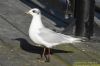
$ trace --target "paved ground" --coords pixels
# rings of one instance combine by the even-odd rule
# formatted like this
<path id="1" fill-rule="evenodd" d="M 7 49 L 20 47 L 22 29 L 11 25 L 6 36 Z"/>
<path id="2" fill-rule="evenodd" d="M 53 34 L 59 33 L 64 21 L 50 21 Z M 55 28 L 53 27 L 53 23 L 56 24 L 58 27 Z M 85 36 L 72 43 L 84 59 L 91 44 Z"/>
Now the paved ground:
<path id="1" fill-rule="evenodd" d="M 100 29 L 99 22 L 100 21 L 96 22 L 95 29 L 95 31 L 93 39 L 90 41 L 89 41 L 82 43 L 72 45 L 72 44 L 67 45 L 63 45 L 55 47 L 52 50 L 51 62 L 49 63 L 39 63 L 37 60 L 38 57 L 40 56 L 41 52 L 44 49 L 41 47 L 37 47 L 29 38 L 28 34 L 28 30 L 31 20 L 31 16 L 25 14 L 24 12 L 29 10 L 30 8 L 37 7 L 41 9 L 43 14 L 42 17 L 43 22 L 45 25 L 47 27 L 58 32 L 59 32 L 63 31 L 66 26 L 68 26 L 68 23 L 63 23 L 65 22 L 62 18 L 62 20 L 58 17 L 56 17 L 52 15 L 38 6 L 40 5 L 43 6 L 37 1 L 39 0 L 30 1 L 32 0 L 0 0 L 0 66 L 55 66 L 75 66 L 75 64 L 99 64 L 100 62 Z M 69 30 L 68 28 L 68 33 L 71 32 L 70 28 Z M 37 5 L 33 3 L 37 3 L 38 5 Z"/>

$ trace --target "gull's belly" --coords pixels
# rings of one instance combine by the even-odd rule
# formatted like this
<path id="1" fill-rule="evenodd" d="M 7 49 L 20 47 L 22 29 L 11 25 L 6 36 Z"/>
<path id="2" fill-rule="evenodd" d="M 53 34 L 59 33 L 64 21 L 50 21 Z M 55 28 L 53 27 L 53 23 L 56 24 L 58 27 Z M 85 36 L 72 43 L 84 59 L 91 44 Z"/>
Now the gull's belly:
<path id="1" fill-rule="evenodd" d="M 29 33 L 29 36 L 32 41 L 38 44 L 42 44 L 42 43 L 39 39 L 38 35 L 34 33 Z"/>

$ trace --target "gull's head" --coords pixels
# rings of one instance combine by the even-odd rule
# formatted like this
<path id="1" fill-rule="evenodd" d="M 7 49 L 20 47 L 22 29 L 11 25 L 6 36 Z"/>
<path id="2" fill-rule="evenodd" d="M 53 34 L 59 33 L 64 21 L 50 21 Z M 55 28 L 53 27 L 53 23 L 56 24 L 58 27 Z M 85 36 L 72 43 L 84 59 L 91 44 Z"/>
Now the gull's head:
<path id="1" fill-rule="evenodd" d="M 41 14 L 39 9 L 38 8 L 35 8 L 31 9 L 27 12 L 24 13 L 29 14 L 33 16 L 36 15 L 40 15 Z"/>

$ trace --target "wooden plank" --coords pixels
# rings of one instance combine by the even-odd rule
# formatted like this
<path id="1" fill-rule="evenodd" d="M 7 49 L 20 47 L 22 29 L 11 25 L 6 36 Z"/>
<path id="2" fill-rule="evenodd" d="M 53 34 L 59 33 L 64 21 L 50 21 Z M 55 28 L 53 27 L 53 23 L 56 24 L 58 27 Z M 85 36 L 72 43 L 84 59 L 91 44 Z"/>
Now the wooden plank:
<path id="1" fill-rule="evenodd" d="M 5 66 L 9 65 L 10 66 L 12 65 L 17 66 L 30 66 L 34 65 L 41 66 L 41 65 L 45 66 L 49 66 L 53 65 L 57 66 L 59 65 L 64 66 L 68 65 L 70 66 L 75 62 L 77 62 L 81 60 L 87 61 L 85 60 L 91 61 L 91 59 L 95 59 L 95 57 L 88 57 L 88 56 L 92 56 L 90 55 L 86 56 L 88 55 L 87 54 L 81 51 L 80 51 L 81 49 L 82 48 L 78 48 L 80 49 L 79 51 L 78 49 L 74 47 L 69 45 L 65 46 L 60 46 L 54 49 L 53 48 L 54 52 L 54 53 L 52 57 L 51 58 L 51 62 L 49 63 L 42 64 L 37 62 L 36 58 L 38 57 L 39 53 L 35 51 L 36 47 L 38 50 L 39 48 L 40 47 L 32 46 L 33 42 L 31 42 L 28 36 L 28 28 L 31 21 L 31 17 L 28 16 L 24 14 L 24 11 L 28 10 L 27 6 L 24 6 L 26 5 L 16 0 L 5 2 L 2 3 L 2 8 L 0 7 L 1 8 L 0 13 L 0 39 L 2 39 L 4 43 L 0 43 L 0 46 L 4 46 L 1 48 L 0 49 L 0 59 L 5 59 L 2 61 L 0 60 L 0 64 Z M 50 29 L 55 28 L 55 26 L 54 22 L 46 17 L 45 16 L 41 16 L 43 17 L 43 22 L 46 23 L 47 27 L 48 25 Z M 74 50 L 74 53 L 66 53 L 66 51 L 71 51 L 73 52 Z M 19 38 L 20 41 L 16 40 L 11 40 L 13 39 L 17 39 L 15 38 Z M 23 44 L 25 45 L 24 48 L 22 48 L 24 47 L 20 45 Z M 61 53 L 63 52 L 65 51 L 65 53 Z M 4 53 L 2 52 L 3 50 L 4 52 Z M 98 48 L 97 50 L 99 51 Z M 98 61 L 97 57 L 96 58 Z M 54 27 L 52 27 L 53 25 Z M 95 56 L 94 54 L 93 56 Z M 6 8 L 3 8 L 4 7 Z M 28 44 L 30 45 L 27 45 Z M 26 49 L 25 47 L 26 46 Z M 29 49 L 30 48 L 32 49 Z"/>

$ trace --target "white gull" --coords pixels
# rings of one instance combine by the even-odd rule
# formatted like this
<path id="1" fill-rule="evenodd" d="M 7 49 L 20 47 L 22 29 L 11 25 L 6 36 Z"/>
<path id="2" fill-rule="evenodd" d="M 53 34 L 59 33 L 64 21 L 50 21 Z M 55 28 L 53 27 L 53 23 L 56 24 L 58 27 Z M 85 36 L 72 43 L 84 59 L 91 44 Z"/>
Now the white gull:
<path id="1" fill-rule="evenodd" d="M 46 49 L 48 52 L 48 57 L 47 55 L 48 59 L 45 61 L 49 61 L 50 57 L 49 59 L 50 55 L 50 48 L 52 48 L 54 46 L 62 44 L 66 44 L 78 42 L 81 42 L 81 39 L 80 38 L 76 38 L 68 35 L 66 35 L 59 33 L 53 31 L 45 27 L 42 23 L 41 17 L 41 13 L 39 9 L 38 8 L 34 8 L 30 10 L 26 13 L 32 15 L 33 16 L 32 21 L 30 25 L 29 32 L 29 36 L 33 42 L 34 41 L 36 44 L 41 45 L 45 46 L 44 47 L 43 53 L 41 58 L 44 57 Z"/>

